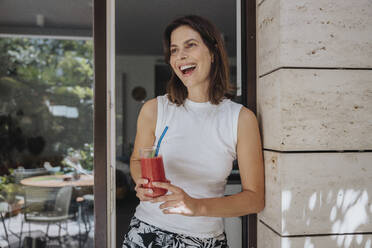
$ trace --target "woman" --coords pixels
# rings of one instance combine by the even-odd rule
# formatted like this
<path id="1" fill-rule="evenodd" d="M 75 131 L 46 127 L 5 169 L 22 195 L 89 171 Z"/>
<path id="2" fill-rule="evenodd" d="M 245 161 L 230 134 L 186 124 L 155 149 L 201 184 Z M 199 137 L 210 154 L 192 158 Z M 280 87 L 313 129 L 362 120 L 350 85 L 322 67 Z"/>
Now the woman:
<path id="1" fill-rule="evenodd" d="M 231 93 L 227 57 L 220 34 L 210 22 L 198 16 L 185 16 L 170 23 L 164 33 L 164 44 L 165 58 L 173 70 L 167 90 L 168 94 L 146 102 L 139 115 L 134 151 L 131 158 L 131 174 L 136 184 L 137 196 L 141 201 L 131 222 L 128 234 L 125 237 L 123 247 L 228 247 L 223 225 L 222 217 L 240 216 L 261 211 L 264 206 L 264 178 L 261 145 L 257 121 L 253 113 L 241 105 L 233 102 L 225 97 Z M 156 198 L 148 197 L 153 191 L 140 186 L 148 182 L 142 178 L 139 159 L 139 148 L 156 145 L 165 126 L 170 127 L 161 144 L 160 152 L 163 157 L 166 176 L 170 183 L 153 183 L 157 187 L 168 189 L 168 194 Z M 234 158 L 238 159 L 242 188 L 242 193 L 224 197 L 224 189 Z"/>

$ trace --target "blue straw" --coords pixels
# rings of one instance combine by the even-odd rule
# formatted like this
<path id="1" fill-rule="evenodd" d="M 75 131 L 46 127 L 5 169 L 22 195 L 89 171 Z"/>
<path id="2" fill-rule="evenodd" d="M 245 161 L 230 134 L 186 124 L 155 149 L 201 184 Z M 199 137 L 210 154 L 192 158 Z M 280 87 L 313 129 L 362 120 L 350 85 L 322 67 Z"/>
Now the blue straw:
<path id="1" fill-rule="evenodd" d="M 161 135 L 158 141 L 155 154 L 155 157 L 157 157 L 159 152 L 161 142 L 164 137 L 164 136 L 166 133 L 168 129 L 168 126 L 166 126 Z"/>

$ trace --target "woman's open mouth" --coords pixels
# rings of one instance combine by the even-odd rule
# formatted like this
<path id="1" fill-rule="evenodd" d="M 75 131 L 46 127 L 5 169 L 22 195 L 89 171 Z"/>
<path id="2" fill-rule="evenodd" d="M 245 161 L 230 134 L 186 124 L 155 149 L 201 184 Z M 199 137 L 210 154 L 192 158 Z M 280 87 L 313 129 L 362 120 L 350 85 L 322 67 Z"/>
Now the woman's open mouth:
<path id="1" fill-rule="evenodd" d="M 195 70 L 196 66 L 196 64 L 189 64 L 187 65 L 183 65 L 179 67 L 179 68 L 183 75 L 189 75 Z"/>

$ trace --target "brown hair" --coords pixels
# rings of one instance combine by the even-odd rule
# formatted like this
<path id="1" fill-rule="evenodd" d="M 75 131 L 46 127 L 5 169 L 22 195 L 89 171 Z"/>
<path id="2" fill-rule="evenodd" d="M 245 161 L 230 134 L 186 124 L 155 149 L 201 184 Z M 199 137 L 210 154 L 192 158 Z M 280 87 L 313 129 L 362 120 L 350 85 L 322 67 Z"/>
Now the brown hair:
<path id="1" fill-rule="evenodd" d="M 163 37 L 163 44 L 165 60 L 169 65 L 170 61 L 170 41 L 172 32 L 180 26 L 188 26 L 199 33 L 204 43 L 213 55 L 214 61 L 211 66 L 210 75 L 210 83 L 208 89 L 208 97 L 210 102 L 217 105 L 226 97 L 231 98 L 234 88 L 230 83 L 228 57 L 223 43 L 221 34 L 213 24 L 207 20 L 199 16 L 189 15 L 174 20 L 165 29 Z M 167 86 L 168 97 L 170 101 L 178 105 L 182 105 L 187 97 L 188 95 L 187 89 L 172 69 L 172 74 Z"/>

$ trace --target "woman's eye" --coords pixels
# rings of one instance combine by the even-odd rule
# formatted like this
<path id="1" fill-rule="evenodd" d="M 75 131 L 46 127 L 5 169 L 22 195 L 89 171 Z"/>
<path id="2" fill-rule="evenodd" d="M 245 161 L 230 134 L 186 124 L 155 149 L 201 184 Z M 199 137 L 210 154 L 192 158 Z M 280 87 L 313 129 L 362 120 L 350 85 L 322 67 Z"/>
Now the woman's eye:
<path id="1" fill-rule="evenodd" d="M 177 51 L 177 49 L 171 49 L 170 52 L 171 54 L 175 54 Z"/>
<path id="2" fill-rule="evenodd" d="M 187 47 L 193 47 L 197 45 L 194 43 L 189 43 Z"/>

